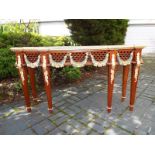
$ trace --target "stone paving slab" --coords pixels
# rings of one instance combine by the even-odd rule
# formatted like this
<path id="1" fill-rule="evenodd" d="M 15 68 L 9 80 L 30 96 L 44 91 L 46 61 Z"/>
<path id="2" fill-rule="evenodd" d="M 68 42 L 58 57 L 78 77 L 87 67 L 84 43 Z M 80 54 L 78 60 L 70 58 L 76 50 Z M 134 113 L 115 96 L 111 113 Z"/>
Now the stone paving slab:
<path id="1" fill-rule="evenodd" d="M 0 134 L 3 135 L 72 135 L 140 135 L 155 134 L 155 74 L 154 70 L 155 66 L 155 58 L 149 57 L 150 58 L 144 57 L 144 64 L 141 68 L 141 72 L 137 92 L 137 97 L 134 112 L 130 112 L 128 108 L 130 92 L 130 74 L 127 87 L 127 96 L 126 100 L 122 104 L 121 99 L 121 80 L 122 76 L 121 71 L 117 71 L 115 80 L 115 84 L 113 98 L 113 102 L 112 111 L 109 115 L 106 110 L 107 104 L 107 76 L 95 73 L 91 79 L 87 79 L 79 84 L 69 84 L 64 87 L 55 88 L 52 93 L 53 95 L 53 113 L 49 115 L 47 108 L 47 102 L 45 92 L 40 93 L 39 95 L 43 101 L 39 104 L 34 106 L 31 113 L 26 113 L 24 105 L 24 100 L 23 100 L 6 105 L 0 105 Z M 105 73 L 107 70 L 104 67 Z"/>

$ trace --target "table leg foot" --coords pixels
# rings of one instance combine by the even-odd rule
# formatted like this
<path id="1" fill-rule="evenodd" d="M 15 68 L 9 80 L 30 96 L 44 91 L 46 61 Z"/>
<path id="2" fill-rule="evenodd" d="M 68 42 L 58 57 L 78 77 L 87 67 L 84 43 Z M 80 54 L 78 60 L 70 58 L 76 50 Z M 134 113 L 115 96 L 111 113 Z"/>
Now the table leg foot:
<path id="1" fill-rule="evenodd" d="M 129 109 L 132 113 L 134 109 L 134 107 L 129 107 Z"/>
<path id="2" fill-rule="evenodd" d="M 122 97 L 121 100 L 121 102 L 124 102 L 126 98 L 127 97 Z"/>
<path id="3" fill-rule="evenodd" d="M 53 111 L 53 109 L 48 109 L 49 113 L 52 113 Z"/>
<path id="4" fill-rule="evenodd" d="M 111 113 L 111 109 L 113 108 L 107 108 L 107 112 L 110 113 Z"/>
<path id="5" fill-rule="evenodd" d="M 31 112 L 31 107 L 26 107 L 27 112 L 31 113 L 29 112 Z"/>

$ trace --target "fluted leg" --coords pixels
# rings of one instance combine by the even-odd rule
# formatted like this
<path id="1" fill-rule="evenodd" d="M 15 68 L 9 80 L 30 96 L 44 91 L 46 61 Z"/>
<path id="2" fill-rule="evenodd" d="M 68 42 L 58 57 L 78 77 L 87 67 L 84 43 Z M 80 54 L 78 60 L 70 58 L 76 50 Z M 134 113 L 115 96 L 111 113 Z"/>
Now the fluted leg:
<path id="1" fill-rule="evenodd" d="M 31 112 L 31 106 L 29 94 L 28 87 L 28 77 L 26 67 L 21 66 L 21 67 L 18 68 L 21 81 L 22 81 L 22 87 L 25 99 L 26 106 L 27 112 Z"/>
<path id="2" fill-rule="evenodd" d="M 32 92 L 33 99 L 37 101 L 37 97 L 36 88 L 35 82 L 36 84 L 35 79 L 35 69 L 33 68 L 28 67 L 28 71 L 30 76 L 30 81 Z"/>
<path id="3" fill-rule="evenodd" d="M 42 56 L 42 61 L 43 65 L 42 65 L 44 80 L 46 93 L 47 95 L 48 105 L 48 109 L 51 114 L 52 111 L 52 97 L 51 86 L 50 82 L 51 84 L 50 79 L 50 68 L 51 67 L 47 66 L 47 56 L 45 55 Z"/>
<path id="4" fill-rule="evenodd" d="M 139 73 L 140 67 L 140 65 L 134 64 L 132 64 L 131 71 L 131 81 L 130 96 L 130 111 L 133 111 L 134 107 L 134 104 L 136 96 L 136 92 L 138 80 Z"/>
<path id="5" fill-rule="evenodd" d="M 109 65 L 108 68 L 108 104 L 107 109 L 108 113 L 110 113 L 112 108 L 112 100 L 113 92 L 114 82 L 115 70 L 115 66 Z"/>
<path id="6" fill-rule="evenodd" d="M 129 70 L 130 66 L 128 65 L 124 66 L 123 65 L 123 70 L 122 83 L 122 94 L 121 101 L 123 102 L 125 100 L 126 96 L 126 91 L 128 78 Z"/>

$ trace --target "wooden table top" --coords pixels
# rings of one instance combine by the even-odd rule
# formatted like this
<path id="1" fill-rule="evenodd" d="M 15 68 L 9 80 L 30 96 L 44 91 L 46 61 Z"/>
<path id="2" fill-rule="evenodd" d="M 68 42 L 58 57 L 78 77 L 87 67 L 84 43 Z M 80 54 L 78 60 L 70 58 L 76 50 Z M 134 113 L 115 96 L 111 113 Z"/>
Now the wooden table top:
<path id="1" fill-rule="evenodd" d="M 76 52 L 74 51 L 80 52 L 92 50 L 114 50 L 129 49 L 142 49 L 146 46 L 142 46 L 128 45 L 109 45 L 105 46 L 60 46 L 44 47 L 15 47 L 11 48 L 12 51 L 17 52 L 35 52 L 33 51 L 38 52 L 46 52 L 50 51 L 49 52 L 55 51 Z"/>

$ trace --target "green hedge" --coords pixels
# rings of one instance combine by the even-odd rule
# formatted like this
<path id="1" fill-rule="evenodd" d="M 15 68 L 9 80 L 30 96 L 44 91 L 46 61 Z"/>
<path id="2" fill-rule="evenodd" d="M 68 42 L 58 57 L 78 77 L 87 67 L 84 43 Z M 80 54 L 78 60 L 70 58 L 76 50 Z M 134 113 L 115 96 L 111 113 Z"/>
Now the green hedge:
<path id="1" fill-rule="evenodd" d="M 65 20 L 66 24 L 67 24 L 69 29 L 70 29 L 72 35 L 72 39 L 77 43 L 81 45 L 107 45 L 118 44 L 122 44 L 124 43 L 124 39 L 126 32 L 128 24 L 128 20 L 120 19 L 68 19 L 70 20 Z"/>
<path id="2" fill-rule="evenodd" d="M 11 50 L 10 52 L 10 47 L 26 47 L 31 46 L 29 47 L 36 46 L 65 46 L 74 45 L 74 43 L 70 37 L 57 37 L 45 36 L 41 36 L 37 34 L 33 33 L 27 33 L 19 32 L 21 33 L 13 32 L 4 32 L 0 34 L 0 80 L 7 78 L 17 77 L 18 76 L 16 67 L 15 66 L 15 55 Z M 63 74 L 63 78 L 75 79 L 74 74 L 74 70 L 76 76 L 76 69 L 79 73 L 81 71 L 72 67 L 70 68 L 71 72 L 70 74 L 67 69 L 66 74 L 63 70 L 64 76 Z M 58 69 L 56 69 L 55 72 L 56 72 L 62 76 L 62 71 Z M 72 73 L 73 75 L 73 76 L 71 75 Z M 78 75 L 77 77 L 79 77 Z"/>
<path id="3" fill-rule="evenodd" d="M 2 48 L 2 50 L 0 47 L 0 79 L 2 79 L 10 77 L 16 77 L 18 72 L 17 73 L 17 69 L 15 67 L 15 57 L 14 53 L 10 51 L 10 50 L 6 48 Z"/>
<path id="4" fill-rule="evenodd" d="M 41 46 L 42 44 L 42 38 L 41 36 L 29 33 L 13 33 L 11 32 L 7 33 L 5 32 L 1 34 L 0 37 L 0 48 L 15 47 L 30 46 Z"/>
<path id="5" fill-rule="evenodd" d="M 64 67 L 61 72 L 62 76 L 64 76 L 69 80 L 75 80 L 80 78 L 81 77 L 81 73 L 80 68 L 77 68 L 69 66 L 68 67 Z"/>
<path id="6" fill-rule="evenodd" d="M 31 33 L 19 33 L 9 32 L 5 32 L 0 34 L 0 48 L 17 47 L 23 47 L 46 46 L 65 46 L 74 45 L 74 44 L 73 40 L 69 37 L 62 37 L 42 36 L 37 34 Z"/>

